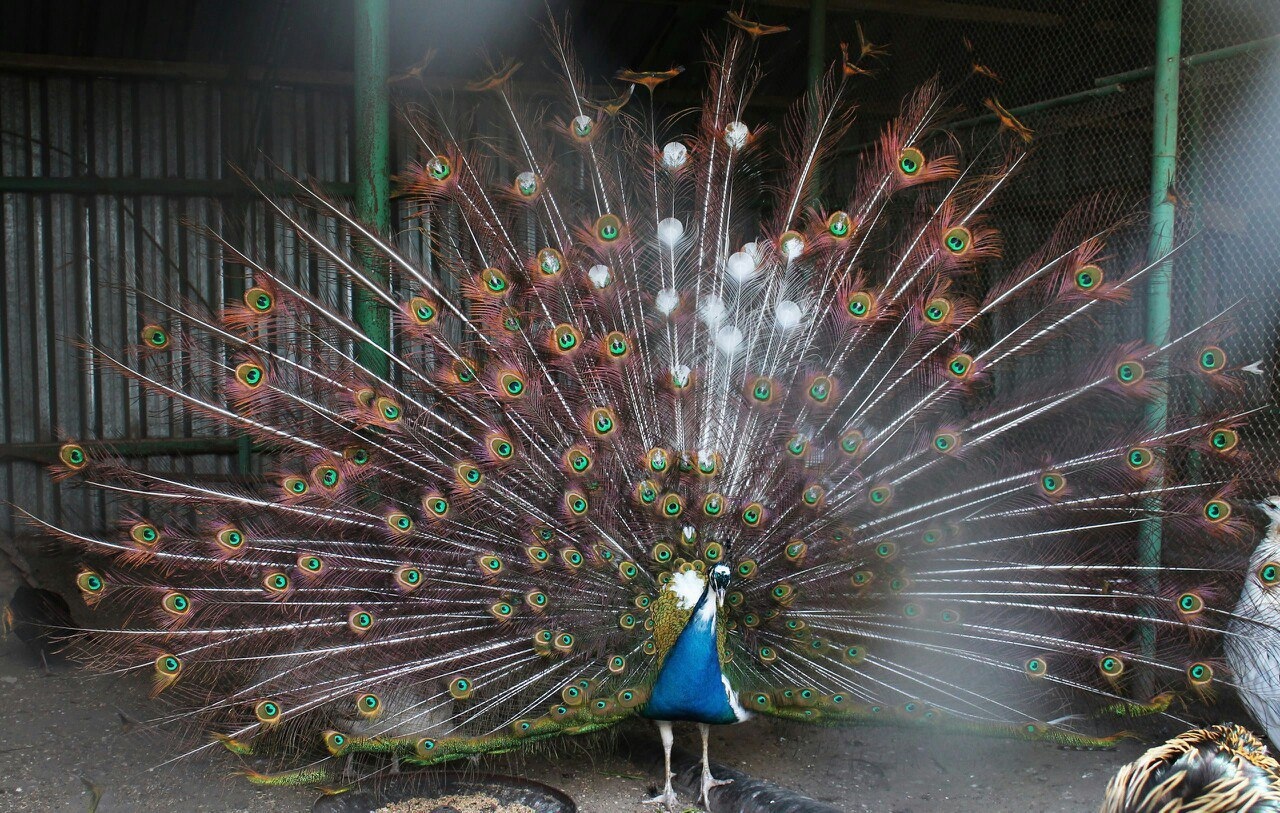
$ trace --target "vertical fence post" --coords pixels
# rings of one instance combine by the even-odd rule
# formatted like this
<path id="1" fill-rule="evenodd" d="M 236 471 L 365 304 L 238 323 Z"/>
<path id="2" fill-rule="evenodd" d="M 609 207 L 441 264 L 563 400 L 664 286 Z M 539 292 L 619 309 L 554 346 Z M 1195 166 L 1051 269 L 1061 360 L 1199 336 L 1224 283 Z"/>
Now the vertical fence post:
<path id="1" fill-rule="evenodd" d="M 825 52 L 826 30 L 827 0 L 811 0 L 809 9 L 808 30 L 808 66 L 807 77 L 810 88 L 815 88 L 825 72 L 826 64 Z"/>
<path id="2" fill-rule="evenodd" d="M 387 83 L 389 72 L 389 0 L 355 0 L 354 11 L 355 178 L 355 216 L 381 233 L 386 233 L 390 224 L 389 184 L 389 92 Z M 362 289 L 356 288 L 354 311 L 355 320 L 370 342 L 361 343 L 356 352 L 357 361 L 372 373 L 385 378 L 389 373 L 388 359 L 378 348 L 390 348 L 390 315 L 383 306 Z M 362 259 L 367 273 L 374 281 L 387 282 L 387 268 L 369 253 Z"/>
<path id="3" fill-rule="evenodd" d="M 1160 346 L 1167 343 L 1171 318 L 1171 259 L 1167 257 L 1174 244 L 1175 206 L 1172 194 L 1176 171 L 1182 11 L 1182 0 L 1160 0 L 1157 17 L 1149 228 L 1147 263 L 1159 263 L 1149 272 L 1147 281 L 1145 339 L 1151 345 Z M 1151 568 L 1146 579 L 1146 589 L 1153 593 L 1159 590 L 1154 568 L 1160 566 L 1162 541 L 1162 500 L 1152 497 L 1147 503 L 1149 516 L 1140 529 L 1138 556 L 1140 565 Z M 1156 436 L 1165 432 L 1168 415 L 1168 391 L 1164 390 L 1145 406 L 1146 425 Z M 1143 624 L 1139 630 L 1139 643 L 1145 655 L 1154 653 L 1156 632 L 1154 624 Z M 1156 375 L 1160 377 L 1168 362 L 1162 360 Z"/>

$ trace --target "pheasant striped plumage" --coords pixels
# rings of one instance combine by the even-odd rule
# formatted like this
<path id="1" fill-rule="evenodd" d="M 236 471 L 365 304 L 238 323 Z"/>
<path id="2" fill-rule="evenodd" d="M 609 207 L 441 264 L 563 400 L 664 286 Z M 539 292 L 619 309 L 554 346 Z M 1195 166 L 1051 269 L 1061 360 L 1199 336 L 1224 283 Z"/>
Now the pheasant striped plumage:
<path id="1" fill-rule="evenodd" d="M 995 137 L 964 157 L 946 131 L 948 94 L 935 82 L 917 90 L 863 161 L 849 189 L 828 188 L 866 70 L 839 63 L 786 121 L 777 140 L 746 112 L 763 37 L 773 31 L 736 17 L 710 54 L 708 91 L 696 118 L 657 119 L 655 101 L 678 71 L 622 74 L 635 93 L 593 107 L 564 36 L 552 25 L 548 48 L 564 85 L 563 103 L 547 116 L 530 115 L 512 90 L 513 63 L 474 85 L 507 114 L 507 135 L 468 133 L 434 110 L 409 116 L 422 156 L 399 177 L 432 243 L 423 267 L 337 204 L 298 182 L 300 205 L 264 198 L 295 241 L 394 320 L 391 347 L 373 345 L 346 303 L 305 290 L 225 240 L 224 257 L 248 270 L 247 292 L 216 313 L 138 293 L 147 321 L 135 359 L 96 349 L 94 358 L 193 414 L 270 452 L 275 471 L 245 488 L 137 469 L 74 439 L 63 447 L 57 473 L 121 498 L 132 508 L 117 533 L 86 537 L 34 520 L 84 552 L 77 584 L 88 605 L 120 616 L 76 642 L 91 665 L 150 676 L 156 693 L 176 703 L 166 722 L 193 722 L 234 752 L 275 762 L 259 783 L 336 785 L 400 761 L 428 765 L 601 730 L 635 715 L 660 720 L 722 725 L 756 714 L 820 723 L 892 723 L 1095 747 L 1114 742 L 1124 717 L 1172 712 L 1178 695 L 1197 703 L 1232 681 L 1220 640 L 1246 572 L 1252 528 L 1241 510 L 1244 420 L 1259 406 L 1250 375 L 1223 351 L 1226 314 L 1176 330 L 1159 346 L 1104 337 L 1132 332 L 1134 294 L 1164 259 L 1128 269 L 1106 245 L 1130 223 L 1110 199 L 1077 205 L 1029 258 L 1004 263 L 990 208 L 1026 158 L 1021 132 Z M 1193 379 L 1215 400 L 1197 416 L 1148 426 L 1142 408 L 1174 381 Z M 1154 519 L 1163 522 L 1164 563 L 1153 565 L 1139 535 Z M 184 373 L 191 359 L 217 371 L 212 380 Z"/>

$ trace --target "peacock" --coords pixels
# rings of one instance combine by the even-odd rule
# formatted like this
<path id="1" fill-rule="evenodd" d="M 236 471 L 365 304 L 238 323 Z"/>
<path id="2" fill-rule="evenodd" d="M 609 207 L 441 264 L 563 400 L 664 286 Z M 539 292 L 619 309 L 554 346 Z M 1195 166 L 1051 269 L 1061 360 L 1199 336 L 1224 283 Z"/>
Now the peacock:
<path id="1" fill-rule="evenodd" d="M 1138 760 L 1122 769 L 1109 783 L 1101 813 L 1272 813 L 1280 810 L 1280 766 L 1255 735 L 1238 725 L 1223 724 L 1188 732 L 1148 751 Z"/>
<path id="2" fill-rule="evenodd" d="M 247 484 L 146 469 L 85 438 L 64 438 L 52 475 L 102 492 L 122 506 L 119 527 L 88 535 L 33 516 L 36 527 L 77 551 L 76 589 L 96 618 L 69 645 L 92 668 L 145 678 L 167 709 L 157 721 L 199 732 L 194 749 L 224 748 L 245 759 L 253 783 L 338 789 L 390 770 L 503 754 L 641 718 L 656 722 L 667 757 L 663 791 L 649 802 L 677 810 L 669 769 L 674 723 L 696 723 L 702 740 L 701 802 L 720 784 L 707 765 L 708 728 L 763 717 L 824 725 L 894 725 L 1094 749 L 1113 746 L 1141 716 L 1199 719 L 1221 689 L 1258 683 L 1257 657 L 1223 644 L 1274 627 L 1234 608 L 1243 591 L 1264 599 L 1280 580 L 1277 561 L 1250 562 L 1255 517 L 1247 501 L 1265 492 L 1245 423 L 1267 404 L 1260 364 L 1225 353 L 1236 303 L 1148 344 L 1141 336 L 1145 286 L 1165 273 L 1169 255 L 1131 262 L 1132 207 L 1114 195 L 1073 204 L 1027 257 L 1006 258 L 992 208 L 1031 156 L 1030 132 L 994 102 L 1004 126 L 966 152 L 952 131 L 954 87 L 925 81 L 871 146 L 853 158 L 841 148 L 879 47 L 860 37 L 774 128 L 747 109 L 772 27 L 730 12 L 723 32 L 708 37 L 706 92 L 698 108 L 665 117 L 661 94 L 682 69 L 619 72 L 625 94 L 591 100 L 564 23 L 549 22 L 546 51 L 564 89 L 557 104 L 534 108 L 516 91 L 512 61 L 469 87 L 495 102 L 503 120 L 475 126 L 440 99 L 405 112 L 420 152 L 396 180 L 431 248 L 424 262 L 302 178 L 263 200 L 294 246 L 351 286 L 317 293 L 212 231 L 225 262 L 245 269 L 244 292 L 217 308 L 138 290 L 140 340 L 127 352 L 94 346 L 91 361 L 178 405 L 197 425 L 256 444 L 270 467 Z M 1177 385 L 1197 392 L 1197 407 L 1165 416 L 1151 407 Z"/>

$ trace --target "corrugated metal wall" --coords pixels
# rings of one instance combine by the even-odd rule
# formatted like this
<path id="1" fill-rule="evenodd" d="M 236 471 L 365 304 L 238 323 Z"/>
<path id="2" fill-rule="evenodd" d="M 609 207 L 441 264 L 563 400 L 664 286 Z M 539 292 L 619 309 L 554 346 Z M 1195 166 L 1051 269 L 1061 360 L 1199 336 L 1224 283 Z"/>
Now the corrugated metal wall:
<path id="1" fill-rule="evenodd" d="M 340 184 L 349 181 L 352 148 L 350 88 L 332 84 L 314 87 L 275 87 L 241 83 L 13 73 L 0 74 L 0 173 L 7 178 L 62 179 L 52 184 L 28 183 L 36 191 L 4 192 L 0 219 L 0 255 L 5 283 L 0 292 L 0 438 L 8 453 L 0 463 L 0 499 L 77 527 L 102 527 L 109 519 L 100 498 L 51 483 L 36 461 L 11 459 L 13 454 L 50 454 L 48 449 L 15 448 L 11 445 L 57 441 L 60 437 L 152 439 L 187 437 L 211 432 L 154 395 L 142 402 L 135 383 L 88 364 L 80 340 L 120 351 L 134 342 L 148 315 L 130 289 L 142 289 L 171 301 L 182 297 L 215 304 L 243 289 L 243 269 L 221 263 L 208 240 L 184 224 L 203 223 L 237 238 L 276 271 L 316 289 L 332 284 L 332 277 L 312 259 L 298 256 L 229 169 L 231 162 L 262 175 L 266 156 L 289 173 Z M 236 470 L 234 453 L 152 457 L 151 465 L 226 476 Z M 24 534 L 23 523 L 7 505 L 0 505 L 0 533 Z"/>
<path id="2" fill-rule="evenodd" d="M 351 87 L 328 73 L 310 84 L 261 83 L 252 71 L 210 81 L 176 78 L 0 71 L 0 172 L 6 183 L 0 215 L 0 320 L 0 502 L 22 505 L 73 527 L 101 527 L 110 519 L 97 497 L 52 485 L 34 460 L 12 461 L 13 445 L 46 442 L 45 460 L 62 432 L 80 438 L 181 438 L 212 433 L 152 395 L 142 404 L 136 384 L 85 365 L 77 338 L 118 349 L 132 344 L 145 320 L 128 287 L 216 304 L 243 289 L 243 270 L 220 263 L 206 240 L 182 225 L 187 220 L 225 231 L 278 272 L 339 298 L 332 273 L 314 258 L 297 255 L 292 237 L 276 228 L 227 167 L 234 162 L 260 178 L 271 174 L 267 156 L 289 172 L 349 187 L 352 146 Z M 1280 300 L 1280 241 L 1276 237 L 1280 164 L 1263 159 L 1280 131 L 1280 48 L 1273 45 L 1228 60 L 1187 70 L 1184 76 L 1180 231 L 1198 235 L 1180 254 L 1175 284 L 1180 316 L 1189 320 L 1243 297 L 1236 334 L 1225 339 L 1234 359 L 1276 361 L 1276 302 Z M 1000 203 L 1008 257 L 1024 257 L 1070 204 L 1099 190 L 1126 191 L 1144 199 L 1149 168 L 1150 79 L 1127 82 L 1113 95 L 1027 113 L 1023 119 L 1037 131 L 1034 160 Z M 1060 93 L 1037 40 L 1002 51 L 998 67 L 1018 80 L 1010 105 Z M 1280 32 L 1248 28 L 1221 3 L 1222 13 L 1187 18 L 1185 50 L 1187 54 Z M 153 466 L 176 466 L 215 476 L 234 476 L 240 462 L 229 438 L 224 453 L 150 458 Z M 1080 76 L 1096 76 L 1090 38 L 1072 29 L 1052 56 Z M 1117 18 L 1138 31 L 1150 25 L 1144 7 L 1117 4 Z M 1280 418 L 1265 416 L 1255 428 L 1271 447 L 1280 445 Z M 24 532 L 8 507 L 0 503 L 0 535 Z M 13 178 L 34 178 L 36 189 L 56 178 L 62 191 L 17 190 Z M 989 126 L 961 133 L 973 150 L 990 140 Z M 949 28 L 915 47 L 954 45 L 956 32 Z M 1143 67 L 1150 55 L 1142 49 L 1126 55 L 1125 67 Z M 1196 409 L 1195 392 L 1174 394 L 1178 408 Z M 409 231 L 410 252 L 421 256 L 422 236 Z M 838 187 L 851 160 L 831 173 Z M 752 111 L 756 117 L 777 117 L 777 108 Z M 1258 457 L 1259 465 L 1271 466 L 1271 454 Z"/>

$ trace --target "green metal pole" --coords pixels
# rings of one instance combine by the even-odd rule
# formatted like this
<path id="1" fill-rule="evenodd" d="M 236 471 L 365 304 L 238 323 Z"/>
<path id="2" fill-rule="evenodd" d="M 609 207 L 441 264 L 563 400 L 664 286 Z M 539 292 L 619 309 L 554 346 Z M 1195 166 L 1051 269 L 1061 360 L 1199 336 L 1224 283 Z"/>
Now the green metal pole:
<path id="1" fill-rule="evenodd" d="M 356 148 L 355 171 L 355 208 L 357 217 L 380 233 L 386 234 L 390 226 L 389 175 L 389 91 L 387 82 L 389 75 L 389 0 L 354 0 L 354 80 Z M 378 348 L 390 348 L 390 314 L 364 290 L 357 288 L 354 314 L 356 322 L 370 341 L 357 347 L 357 360 L 372 373 L 385 378 L 389 373 L 388 359 Z M 388 275 L 386 264 L 369 253 L 362 259 L 366 271 L 373 280 L 386 282 Z"/>
<path id="2" fill-rule="evenodd" d="M 1145 340 L 1153 346 L 1162 346 L 1168 339 L 1171 315 L 1171 260 L 1168 256 L 1173 246 L 1175 209 L 1172 193 L 1176 170 L 1182 10 L 1182 0 L 1160 0 L 1157 18 L 1149 236 L 1147 261 L 1158 264 L 1149 272 L 1147 283 Z M 1140 530 L 1138 555 L 1140 565 L 1153 568 L 1160 566 L 1162 539 L 1161 500 L 1152 498 L 1147 505 L 1150 515 Z M 1168 393 L 1163 391 L 1145 407 L 1146 424 L 1157 435 L 1165 432 L 1168 415 Z M 1153 654 L 1155 647 L 1155 626 L 1147 623 L 1138 630 L 1143 654 Z M 1154 594 L 1158 588 L 1158 578 L 1152 569 L 1146 587 Z M 1168 366 L 1162 361 L 1156 377 Z"/>
<path id="3" fill-rule="evenodd" d="M 807 75 L 810 88 L 816 90 L 817 83 L 822 79 L 826 68 L 825 50 L 827 5 L 826 0 L 812 0 L 809 10 L 808 33 L 808 70 Z"/>

